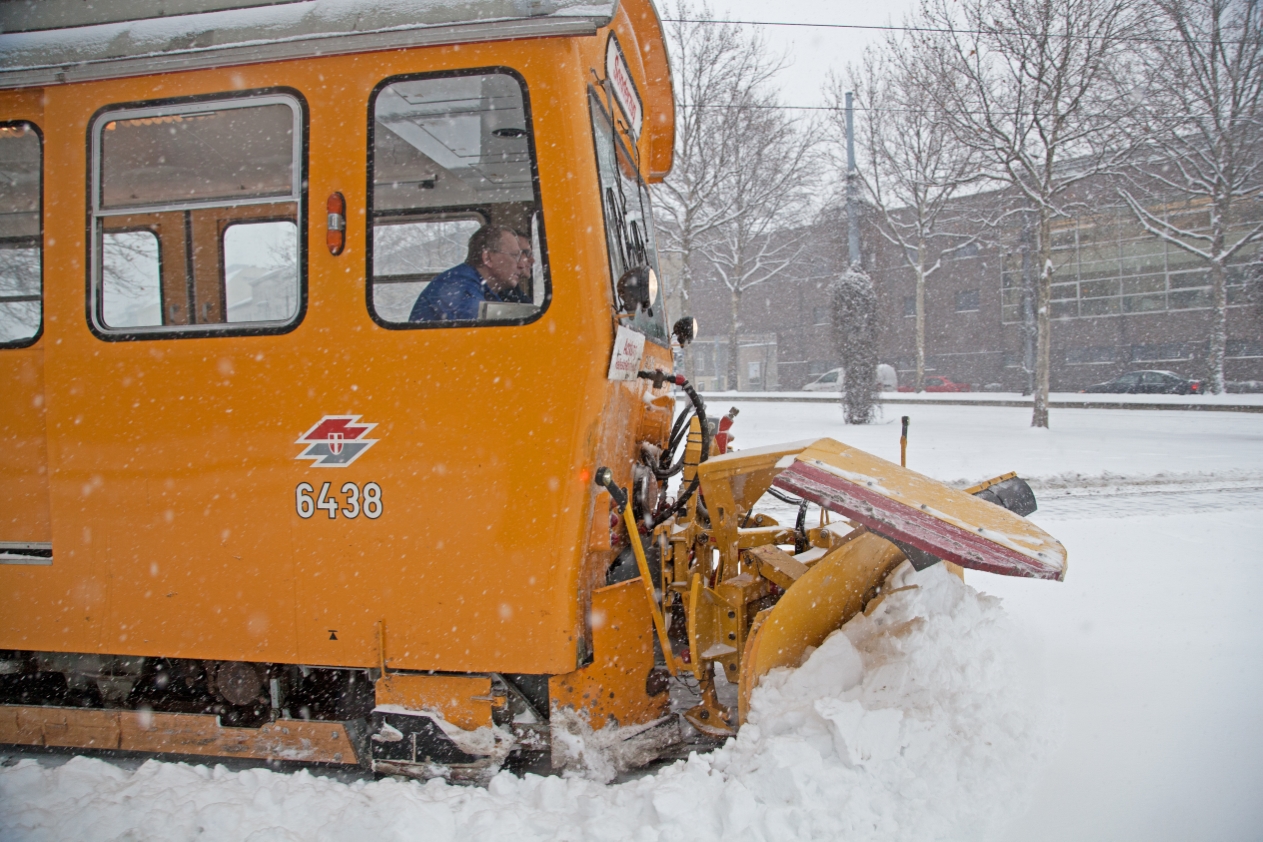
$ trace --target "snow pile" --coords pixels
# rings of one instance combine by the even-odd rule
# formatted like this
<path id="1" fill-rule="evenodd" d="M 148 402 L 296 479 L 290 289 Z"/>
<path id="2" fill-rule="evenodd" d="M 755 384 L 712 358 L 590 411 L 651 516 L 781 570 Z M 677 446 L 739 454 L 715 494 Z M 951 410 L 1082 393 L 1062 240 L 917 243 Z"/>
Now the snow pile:
<path id="1" fill-rule="evenodd" d="M 753 695 L 750 722 L 721 749 L 708 756 L 695 755 L 646 777 L 611 786 L 583 777 L 496 776 L 486 789 L 390 780 L 342 782 L 306 773 L 281 774 L 262 769 L 240 771 L 149 761 L 132 773 L 95 759 L 78 758 L 53 769 L 28 760 L 0 772 L 0 839 L 9 840 L 334 840 L 618 840 L 977 839 L 989 837 L 1023 807 L 1050 746 L 1043 713 L 1026 675 L 1020 640 L 995 599 L 980 595 L 937 565 L 917 574 L 906 564 L 895 576 L 896 588 L 866 617 L 858 617 L 817 649 L 800 669 L 773 671 Z M 588 762 L 600 778 L 610 771 Z"/>
<path id="2" fill-rule="evenodd" d="M 667 717 L 644 724 L 621 727 L 612 725 L 596 730 L 591 727 L 587 713 L 567 707 L 553 711 L 550 723 L 553 740 L 552 763 L 567 777 L 576 776 L 607 784 L 623 772 L 644 767 L 663 755 L 663 750 L 678 743 L 681 731 L 675 720 Z"/>
<path id="3" fill-rule="evenodd" d="M 714 766 L 765 797 L 769 811 L 757 821 L 764 838 L 774 838 L 770 831 L 778 822 L 792 822 L 799 837 L 861 839 L 981 839 L 1000 829 L 1030 794 L 1031 779 L 1052 749 L 1046 713 L 1035 692 L 1014 629 L 995 598 L 979 594 L 937 565 L 917 574 L 906 562 L 891 580 L 892 592 L 867 616 L 860 616 L 826 641 L 802 669 L 772 672 L 754 693 L 750 722 L 735 741 L 715 755 Z M 774 806 L 779 799 L 791 805 L 789 811 Z"/>

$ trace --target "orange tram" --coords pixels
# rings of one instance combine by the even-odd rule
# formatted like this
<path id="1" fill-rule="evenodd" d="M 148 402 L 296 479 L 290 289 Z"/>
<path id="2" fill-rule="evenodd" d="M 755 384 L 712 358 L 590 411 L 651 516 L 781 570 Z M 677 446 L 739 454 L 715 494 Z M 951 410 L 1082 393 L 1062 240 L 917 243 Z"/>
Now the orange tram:
<path id="1" fill-rule="evenodd" d="M 1003 477 L 963 494 L 829 440 L 725 455 L 726 428 L 672 369 L 672 345 L 692 338 L 690 318 L 667 328 L 647 189 L 672 168 L 674 103 L 661 26 L 650 0 L 487 0 L 419 4 L 199 0 L 162 19 L 137 2 L 88 5 L 55 0 L 4 11 L 0 42 L 0 744 L 359 764 L 382 773 L 483 777 L 508 763 L 567 762 L 554 734 L 566 709 L 598 728 L 614 724 L 650 758 L 688 730 L 668 706 L 671 681 L 686 681 L 699 699 L 683 721 L 715 737 L 734 732 L 760 674 L 794 660 L 879 594 L 884 575 L 907 558 L 1060 579 L 1065 551 L 1025 519 L 1020 480 Z M 445 288 L 464 265 L 463 308 L 417 318 L 419 299 Z M 800 507 L 792 528 L 752 509 L 768 489 Z M 823 508 L 819 526 L 806 526 L 807 504 Z M 673 386 L 690 398 L 677 418 Z"/>

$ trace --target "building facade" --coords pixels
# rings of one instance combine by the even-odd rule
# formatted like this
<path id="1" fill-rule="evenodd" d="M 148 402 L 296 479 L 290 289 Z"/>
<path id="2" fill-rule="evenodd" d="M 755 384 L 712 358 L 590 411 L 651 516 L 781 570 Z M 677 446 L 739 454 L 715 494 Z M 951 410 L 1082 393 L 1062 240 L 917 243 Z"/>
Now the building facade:
<path id="1" fill-rule="evenodd" d="M 1107 183 L 1076 198 L 1082 213 L 1054 224 L 1051 326 L 1051 389 L 1074 392 L 1134 369 L 1164 369 L 1195 380 L 1208 378 L 1207 354 L 1213 317 L 1209 269 L 1198 258 L 1145 232 Z M 1006 227 L 947 257 L 926 285 L 926 372 L 970 384 L 977 390 L 1022 391 L 1028 385 L 1023 292 L 1039 265 L 1033 242 L 1024 251 L 1021 219 L 1013 214 Z M 814 226 L 800 261 L 780 275 L 744 291 L 737 311 L 743 369 L 737 387 L 744 390 L 797 390 L 819 374 L 839 365 L 831 321 L 831 282 L 845 267 L 845 213 L 825 213 Z M 870 225 L 864 225 L 863 261 L 874 282 L 878 311 L 879 361 L 896 367 L 901 385 L 911 385 L 915 377 L 915 286 L 913 272 L 900 252 Z M 1256 242 L 1236 253 L 1229 267 L 1225 374 L 1231 388 L 1251 388 L 1250 383 L 1263 381 L 1263 258 Z M 711 389 L 728 389 L 726 359 L 732 304 L 729 290 L 706 276 L 705 266 L 696 266 L 689 310 L 700 322 L 702 338 L 693 357 L 694 377 Z M 1209 211 L 1193 204 L 1168 205 L 1169 218 L 1190 230 L 1209 227 Z M 1239 237 L 1263 218 L 1263 203 L 1242 206 L 1234 237 Z M 749 375 L 750 355 L 775 339 L 774 354 L 764 354 L 758 376 Z M 968 199 L 972 203 L 1004 200 L 997 194 Z M 684 311 L 677 298 L 672 315 Z"/>
<path id="2" fill-rule="evenodd" d="M 1054 224 L 1052 247 L 1054 270 L 1051 289 L 1051 390 L 1076 391 L 1135 369 L 1164 369 L 1193 380 L 1209 377 L 1207 355 L 1213 316 L 1210 274 L 1203 260 L 1146 232 L 1125 206 L 1093 206 L 1091 211 Z M 944 266 L 926 283 L 926 371 L 985 389 L 1020 391 L 1027 385 L 1024 291 L 1039 267 L 1033 244 L 1024 255 L 1019 221 L 988 243 L 980 243 L 944 258 Z M 1228 277 L 1226 380 L 1263 381 L 1263 280 L 1257 242 L 1243 248 L 1231 261 Z M 889 244 L 876 248 L 872 272 L 878 297 L 881 359 L 895 365 L 901 381 L 910 383 L 915 373 L 915 276 Z M 1208 229 L 1210 219 L 1205 208 L 1172 207 L 1171 218 L 1187 229 Z M 1244 222 L 1236 228 L 1238 237 L 1256 223 Z"/>

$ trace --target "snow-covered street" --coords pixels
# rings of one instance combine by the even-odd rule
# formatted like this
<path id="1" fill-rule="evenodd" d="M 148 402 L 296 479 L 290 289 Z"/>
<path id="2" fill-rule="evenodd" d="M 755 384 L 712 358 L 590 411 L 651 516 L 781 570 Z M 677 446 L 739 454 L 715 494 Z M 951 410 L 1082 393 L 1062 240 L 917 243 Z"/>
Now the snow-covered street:
<path id="1" fill-rule="evenodd" d="M 1263 591 L 1263 419 L 1257 414 L 1086 410 L 1053 411 L 1052 430 L 1031 430 L 1028 409 L 950 406 L 887 407 L 883 424 L 846 428 L 837 405 L 738 403 L 737 445 L 742 448 L 828 435 L 897 460 L 900 413 L 912 415 L 909 467 L 947 481 L 977 480 L 1013 469 L 1033 480 L 1042 508 L 1032 517 L 1067 546 L 1070 567 L 1065 583 L 1012 579 L 969 571 L 966 589 L 936 566 L 907 579 L 920 587 L 893 595 L 871 616 L 848 624 L 795 673 L 772 674 L 756 696 L 754 722 L 723 749 L 617 785 L 585 779 L 498 776 L 486 790 L 416 782 L 345 780 L 305 771 L 235 770 L 157 762 L 119 767 L 97 759 L 23 761 L 0 770 L 0 839 L 447 840 L 795 839 L 1232 840 L 1255 838 L 1263 821 L 1263 724 L 1256 711 L 1263 692 L 1263 629 L 1255 618 Z M 719 415 L 730 405 L 715 397 L 708 408 Z"/>

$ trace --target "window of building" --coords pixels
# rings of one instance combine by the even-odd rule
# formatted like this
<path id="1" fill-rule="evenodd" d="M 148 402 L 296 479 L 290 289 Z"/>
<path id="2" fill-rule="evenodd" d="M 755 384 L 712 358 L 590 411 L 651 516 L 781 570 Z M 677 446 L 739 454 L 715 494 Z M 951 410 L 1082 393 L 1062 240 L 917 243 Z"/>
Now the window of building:
<path id="1" fill-rule="evenodd" d="M 0 124 L 0 347 L 17 347 L 30 344 L 38 338 L 42 325 L 42 139 L 37 129 L 30 122 Z"/>
<path id="2" fill-rule="evenodd" d="M 956 312 L 967 312 L 978 311 L 980 308 L 980 291 L 976 289 L 957 292 L 955 297 L 956 301 Z"/>
<path id="3" fill-rule="evenodd" d="M 977 256 L 980 252 L 981 248 L 979 242 L 972 242 L 953 252 L 949 255 L 954 259 L 963 259 Z"/>
<path id="4" fill-rule="evenodd" d="M 1055 319 L 1085 318 L 1152 313 L 1173 310 L 1208 309 L 1213 306 L 1210 277 L 1201 258 L 1145 233 L 1126 207 L 1106 207 L 1089 216 L 1081 217 L 1054 232 L 1051 317 Z M 1245 306 L 1251 303 L 1247 289 L 1259 256 L 1259 244 L 1251 243 L 1237 253 L 1228 269 L 1228 306 Z M 1021 322 L 1021 253 L 1006 254 L 1002 271 L 1002 322 Z M 1210 230 L 1207 212 L 1171 209 L 1167 218 L 1186 230 L 1201 234 Z M 1244 235 L 1255 223 L 1255 216 L 1244 215 L 1229 236 L 1234 240 Z"/>
<path id="5" fill-rule="evenodd" d="M 1080 364 L 1101 364 L 1117 362 L 1119 358 L 1118 349 L 1114 346 L 1092 346 L 1067 349 L 1065 353 L 1066 363 L 1071 365 Z"/>
<path id="6" fill-rule="evenodd" d="M 1196 347 L 1193 343 L 1177 342 L 1164 343 L 1132 345 L 1130 359 L 1134 362 L 1158 362 L 1192 360 L 1195 355 Z"/>
<path id="7" fill-rule="evenodd" d="M 450 327 L 483 324 L 522 324 L 535 319 L 547 306 L 550 294 L 531 117 L 524 83 L 509 71 L 433 74 L 391 79 L 381 83 L 371 99 L 370 280 L 367 299 L 373 319 L 385 327 Z"/>
<path id="8" fill-rule="evenodd" d="M 1226 356 L 1230 358 L 1263 358 L 1263 341 L 1255 340 L 1238 340 L 1228 340 L 1226 344 Z"/>
<path id="9" fill-rule="evenodd" d="M 1001 282 L 1001 315 L 1002 323 L 1016 323 L 1022 320 L 1023 309 L 1024 287 L 1022 272 L 1022 253 L 1007 253 L 1002 261 Z"/>
<path id="10" fill-rule="evenodd" d="M 905 296 L 903 300 L 903 313 L 905 317 L 915 317 L 916 313 L 916 298 L 913 294 L 909 296 Z"/>
<path id="11" fill-rule="evenodd" d="M 830 308 L 826 307 L 814 307 L 814 324 L 819 325 L 829 325 L 831 322 Z"/>
<path id="12" fill-rule="evenodd" d="M 107 109 L 92 123 L 92 325 L 99 335 L 182 335 L 212 332 L 279 332 L 296 325 L 303 309 L 304 257 L 300 242 L 304 202 L 303 106 L 296 95 L 272 92 L 227 98 L 194 100 L 150 106 Z"/>

